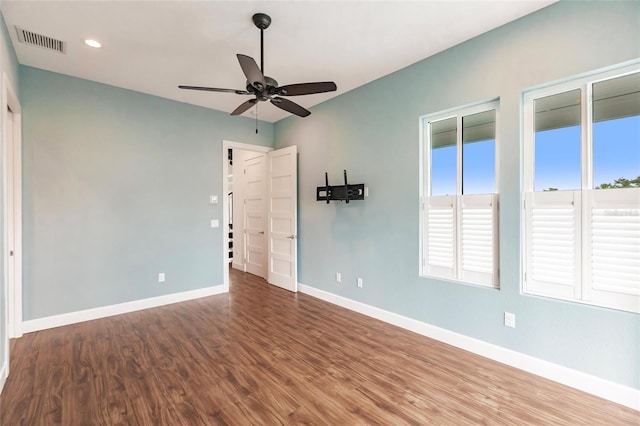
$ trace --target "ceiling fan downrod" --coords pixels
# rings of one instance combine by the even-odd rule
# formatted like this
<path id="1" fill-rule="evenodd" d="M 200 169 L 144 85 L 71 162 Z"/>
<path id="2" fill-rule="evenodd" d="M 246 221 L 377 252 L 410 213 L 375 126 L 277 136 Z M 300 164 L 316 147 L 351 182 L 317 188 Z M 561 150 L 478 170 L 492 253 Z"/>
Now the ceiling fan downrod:
<path id="1" fill-rule="evenodd" d="M 264 30 L 270 26 L 271 22 L 271 18 L 267 14 L 263 13 L 255 13 L 252 18 L 255 26 L 260 29 L 260 60 L 261 70 L 264 76 Z"/>

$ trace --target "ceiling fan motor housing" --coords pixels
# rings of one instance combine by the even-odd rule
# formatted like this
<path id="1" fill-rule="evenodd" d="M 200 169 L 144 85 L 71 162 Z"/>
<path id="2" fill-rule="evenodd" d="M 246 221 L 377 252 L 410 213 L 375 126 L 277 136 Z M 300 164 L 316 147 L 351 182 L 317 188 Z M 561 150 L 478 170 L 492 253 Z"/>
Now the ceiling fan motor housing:
<path id="1" fill-rule="evenodd" d="M 270 77 L 266 76 L 264 77 L 266 86 L 260 90 L 248 81 L 246 83 L 246 90 L 251 93 L 255 94 L 257 98 L 261 101 L 266 101 L 270 99 L 274 95 L 278 92 L 278 84 L 276 80 Z"/>

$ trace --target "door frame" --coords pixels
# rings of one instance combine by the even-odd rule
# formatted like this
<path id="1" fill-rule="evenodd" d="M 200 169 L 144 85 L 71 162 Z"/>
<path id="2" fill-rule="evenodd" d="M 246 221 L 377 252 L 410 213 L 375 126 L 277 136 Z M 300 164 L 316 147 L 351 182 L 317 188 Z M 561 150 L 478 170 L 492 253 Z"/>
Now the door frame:
<path id="1" fill-rule="evenodd" d="M 265 153 L 272 151 L 274 148 L 265 146 L 255 145 L 231 141 L 227 140 L 223 140 L 222 147 L 222 195 L 221 197 L 223 206 L 223 218 L 222 222 L 223 228 L 223 239 L 222 237 L 223 251 L 222 261 L 223 269 L 223 288 L 225 292 L 229 292 L 229 276 L 228 249 L 229 238 L 228 233 L 229 218 L 228 193 L 228 178 L 229 170 L 227 157 L 228 149 L 239 149 L 256 152 Z"/>
<path id="2" fill-rule="evenodd" d="M 12 84 L 6 73 L 2 74 L 2 127 L 3 195 L 4 234 L 3 249 L 5 305 L 7 346 L 6 360 L 8 360 L 8 339 L 22 337 L 22 154 L 22 134 L 21 130 L 22 114 L 21 107 Z M 13 159 L 8 159 L 8 139 L 7 124 L 9 107 L 13 115 Z M 8 216 L 13 215 L 14 231 L 13 256 L 10 256 L 9 225 Z M 13 168 L 13 187 L 8 186 L 8 165 L 11 160 Z M 9 270 L 9 264 L 12 260 L 14 265 L 13 279 L 10 283 Z M 8 200 L 12 195 L 13 201 L 13 212 L 8 207 Z"/>

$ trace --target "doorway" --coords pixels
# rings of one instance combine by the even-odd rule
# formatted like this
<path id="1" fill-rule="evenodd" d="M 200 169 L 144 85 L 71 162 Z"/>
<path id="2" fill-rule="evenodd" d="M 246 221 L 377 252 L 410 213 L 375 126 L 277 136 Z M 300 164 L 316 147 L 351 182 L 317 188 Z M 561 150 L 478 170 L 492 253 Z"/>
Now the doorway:
<path id="1" fill-rule="evenodd" d="M 272 148 L 227 141 L 223 142 L 223 174 L 223 192 L 227 196 L 223 197 L 223 245 L 225 252 L 233 255 L 231 267 L 265 278 L 268 283 L 296 292 L 297 288 L 297 167 L 295 146 L 273 151 Z M 228 291 L 229 281 L 229 259 L 223 255 L 224 288 Z"/>

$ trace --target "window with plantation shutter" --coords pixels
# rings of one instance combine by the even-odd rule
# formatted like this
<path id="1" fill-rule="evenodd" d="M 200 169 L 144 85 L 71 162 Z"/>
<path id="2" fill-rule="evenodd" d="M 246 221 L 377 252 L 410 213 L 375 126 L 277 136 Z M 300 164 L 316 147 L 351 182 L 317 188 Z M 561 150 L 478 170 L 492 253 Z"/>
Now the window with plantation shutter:
<path id="1" fill-rule="evenodd" d="M 495 288 L 499 288 L 498 271 L 498 196 L 495 192 L 497 187 L 496 160 L 498 101 L 473 106 L 423 117 L 421 121 L 424 158 L 422 167 L 423 175 L 422 239 L 421 244 L 422 253 L 421 276 L 437 277 Z"/>
<path id="2" fill-rule="evenodd" d="M 526 92 L 523 105 L 524 123 L 523 262 L 523 292 L 640 313 L 640 63 L 616 70 Z"/>

